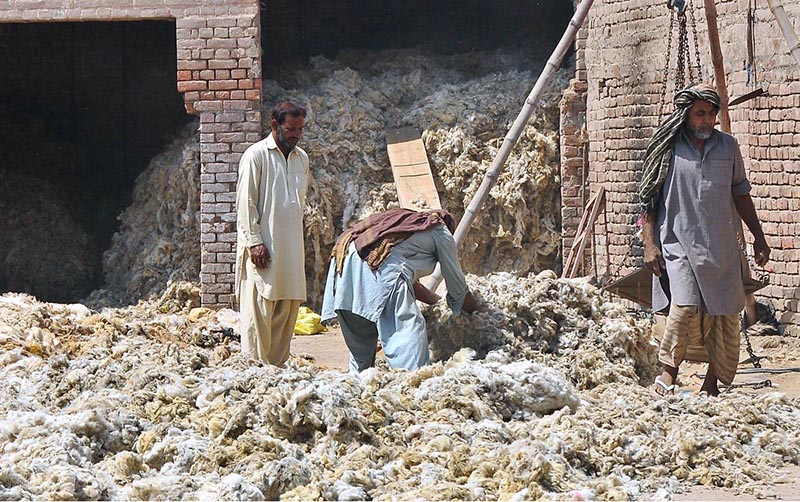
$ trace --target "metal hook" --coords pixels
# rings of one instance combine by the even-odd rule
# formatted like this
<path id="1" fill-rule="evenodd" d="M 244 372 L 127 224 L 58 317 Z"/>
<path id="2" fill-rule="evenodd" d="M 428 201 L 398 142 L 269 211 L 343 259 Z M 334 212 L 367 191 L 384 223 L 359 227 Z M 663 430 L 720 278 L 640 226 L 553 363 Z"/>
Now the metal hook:
<path id="1" fill-rule="evenodd" d="M 686 0 L 667 0 L 667 5 L 668 9 L 673 10 L 673 9 L 679 14 L 684 14 L 686 10 L 687 4 Z"/>

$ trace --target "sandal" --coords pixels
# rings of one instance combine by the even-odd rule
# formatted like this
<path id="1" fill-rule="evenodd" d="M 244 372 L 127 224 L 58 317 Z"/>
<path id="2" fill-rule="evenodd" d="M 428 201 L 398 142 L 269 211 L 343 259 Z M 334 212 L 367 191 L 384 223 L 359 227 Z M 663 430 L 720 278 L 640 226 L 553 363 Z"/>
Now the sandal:
<path id="1" fill-rule="evenodd" d="M 661 379 L 660 376 L 655 378 L 655 383 L 652 389 L 657 395 L 661 397 L 665 397 L 669 395 L 674 395 L 676 386 L 674 384 L 670 385 L 665 384 Z"/>

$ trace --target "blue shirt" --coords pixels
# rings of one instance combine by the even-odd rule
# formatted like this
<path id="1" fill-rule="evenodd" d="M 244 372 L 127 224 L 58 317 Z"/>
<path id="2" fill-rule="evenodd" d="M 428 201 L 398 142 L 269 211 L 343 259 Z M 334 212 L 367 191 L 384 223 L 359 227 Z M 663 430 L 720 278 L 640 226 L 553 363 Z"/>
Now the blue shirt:
<path id="1" fill-rule="evenodd" d="M 394 246 L 389 255 L 377 270 L 372 270 L 366 262 L 360 258 L 352 242 L 345 257 L 341 276 L 337 277 L 335 258 L 331 262 L 327 278 L 321 315 L 323 320 L 335 319 L 337 310 L 346 310 L 376 323 L 382 313 L 387 300 L 398 280 L 405 280 L 410 285 L 417 280 L 432 273 L 438 261 L 448 291 L 447 298 L 448 305 L 455 313 L 459 313 L 468 290 L 464 275 L 457 258 L 456 244 L 450 231 L 443 225 L 438 225 L 428 230 L 416 233 L 404 241 Z"/>

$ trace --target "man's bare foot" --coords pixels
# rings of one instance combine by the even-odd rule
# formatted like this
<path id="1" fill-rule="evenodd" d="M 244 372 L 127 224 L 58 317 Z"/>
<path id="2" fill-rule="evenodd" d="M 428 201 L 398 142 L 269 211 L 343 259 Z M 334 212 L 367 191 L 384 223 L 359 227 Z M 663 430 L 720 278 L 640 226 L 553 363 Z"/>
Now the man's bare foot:
<path id="1" fill-rule="evenodd" d="M 721 393 L 718 387 L 718 380 L 715 368 L 713 363 L 709 363 L 708 370 L 706 376 L 700 389 L 700 392 L 706 392 L 710 396 L 717 396 Z"/>
<path id="2" fill-rule="evenodd" d="M 708 382 L 708 379 L 706 379 L 703 384 L 699 391 L 700 394 L 705 393 L 710 396 L 715 397 L 719 395 L 720 391 L 715 380 L 712 384 Z"/>

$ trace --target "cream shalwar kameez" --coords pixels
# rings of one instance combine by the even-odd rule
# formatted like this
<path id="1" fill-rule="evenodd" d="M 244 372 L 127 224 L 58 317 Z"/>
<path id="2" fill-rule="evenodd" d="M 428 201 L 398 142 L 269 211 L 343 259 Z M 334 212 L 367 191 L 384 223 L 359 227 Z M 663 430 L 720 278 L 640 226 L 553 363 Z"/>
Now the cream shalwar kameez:
<path id="1" fill-rule="evenodd" d="M 729 384 L 735 375 L 739 354 L 738 314 L 744 306 L 741 255 L 737 238 L 736 222 L 738 217 L 733 200 L 734 196 L 747 194 L 750 190 L 738 144 L 733 136 L 714 130 L 700 152 L 682 131 L 677 138 L 671 165 L 661 190 L 657 218 L 660 245 L 666 264 L 667 285 L 657 277 L 653 277 L 653 311 L 664 311 L 670 309 L 659 353 L 659 362 L 676 368 L 684 360 L 712 362 L 721 382 Z"/>
<path id="2" fill-rule="evenodd" d="M 309 163 L 307 153 L 297 146 L 285 158 L 271 135 L 249 147 L 240 159 L 237 188 L 237 230 L 236 291 L 240 310 L 241 324 L 240 332 L 242 352 L 260 360 L 281 366 L 288 358 L 291 340 L 299 306 L 306 298 L 306 287 L 304 261 L 303 211 L 309 178 Z M 250 247 L 263 243 L 269 251 L 271 259 L 266 269 L 257 269 L 250 258 Z"/>

